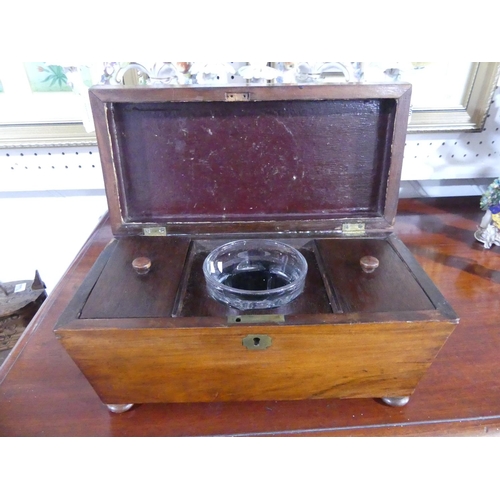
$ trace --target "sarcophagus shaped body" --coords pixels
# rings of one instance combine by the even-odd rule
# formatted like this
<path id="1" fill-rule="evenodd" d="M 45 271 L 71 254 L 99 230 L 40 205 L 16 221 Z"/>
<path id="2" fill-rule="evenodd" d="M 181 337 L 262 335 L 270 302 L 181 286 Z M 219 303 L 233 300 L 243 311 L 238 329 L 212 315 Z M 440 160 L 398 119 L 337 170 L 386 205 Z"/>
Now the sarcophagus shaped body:
<path id="1" fill-rule="evenodd" d="M 326 85 L 196 88 L 94 87 L 90 93 L 106 187 L 111 225 L 115 237 L 102 253 L 60 320 L 55 332 L 105 404 L 266 400 L 289 400 L 311 398 L 404 398 L 410 395 L 458 322 L 455 313 L 392 229 L 395 220 L 411 90 L 409 85 L 337 85 Z M 289 285 L 295 268 L 286 253 L 279 254 L 279 269 L 271 251 L 258 253 L 259 242 L 286 244 L 307 264 L 299 295 L 274 307 L 256 301 Z M 243 302 L 224 301 L 207 287 L 207 271 L 219 280 L 221 293 L 247 294 Z M 244 246 L 211 260 L 204 273 L 203 263 L 214 250 L 235 240 Z M 248 259 L 257 252 L 257 263 Z"/>

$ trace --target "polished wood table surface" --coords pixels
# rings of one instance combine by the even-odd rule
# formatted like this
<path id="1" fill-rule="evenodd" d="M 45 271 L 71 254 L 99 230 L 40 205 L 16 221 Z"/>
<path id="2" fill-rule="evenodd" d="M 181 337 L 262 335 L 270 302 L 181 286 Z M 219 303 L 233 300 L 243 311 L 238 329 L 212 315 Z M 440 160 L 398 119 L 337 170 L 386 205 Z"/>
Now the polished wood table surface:
<path id="1" fill-rule="evenodd" d="M 142 404 L 125 413 L 112 415 L 102 403 L 54 335 L 52 327 L 97 257 L 112 236 L 108 225 L 104 223 L 97 228 L 0 369 L 0 436 L 203 436 L 207 435 L 268 436 L 500 436 L 500 246 L 487 250 L 472 235 L 482 217 L 477 196 L 466 198 L 410 199 L 400 201 L 395 232 L 408 247 L 461 318 L 459 324 L 416 389 L 407 406 L 400 408 L 390 407 L 375 399 L 191 404 Z"/>

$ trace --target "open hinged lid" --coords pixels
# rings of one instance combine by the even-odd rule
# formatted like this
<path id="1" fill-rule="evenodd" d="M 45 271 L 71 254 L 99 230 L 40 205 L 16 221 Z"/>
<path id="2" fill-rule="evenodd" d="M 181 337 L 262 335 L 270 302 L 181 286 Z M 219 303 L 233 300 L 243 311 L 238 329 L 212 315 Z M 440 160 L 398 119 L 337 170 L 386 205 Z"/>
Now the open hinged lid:
<path id="1" fill-rule="evenodd" d="M 216 87 L 121 87 L 97 86 L 89 90 L 104 175 L 112 227 L 115 235 L 146 234 L 204 234 L 270 232 L 350 232 L 352 228 L 364 230 L 389 230 L 393 225 L 397 207 L 400 178 L 412 86 L 405 84 L 376 85 L 360 84 L 336 84 L 332 85 Z"/>

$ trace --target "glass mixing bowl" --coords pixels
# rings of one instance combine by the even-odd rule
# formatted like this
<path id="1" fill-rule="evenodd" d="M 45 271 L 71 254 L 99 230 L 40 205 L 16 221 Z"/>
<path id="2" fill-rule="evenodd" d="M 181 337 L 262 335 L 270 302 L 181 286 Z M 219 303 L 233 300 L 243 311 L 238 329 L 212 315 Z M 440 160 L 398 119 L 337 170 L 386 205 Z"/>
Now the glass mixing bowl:
<path id="1" fill-rule="evenodd" d="M 240 310 L 275 308 L 288 303 L 294 299 L 303 291 L 307 269 L 307 262 L 301 253 L 291 246 L 274 240 L 266 240 L 248 239 L 234 241 L 221 245 L 210 253 L 206 258 L 203 265 L 203 270 L 209 295 L 214 299 Z"/>

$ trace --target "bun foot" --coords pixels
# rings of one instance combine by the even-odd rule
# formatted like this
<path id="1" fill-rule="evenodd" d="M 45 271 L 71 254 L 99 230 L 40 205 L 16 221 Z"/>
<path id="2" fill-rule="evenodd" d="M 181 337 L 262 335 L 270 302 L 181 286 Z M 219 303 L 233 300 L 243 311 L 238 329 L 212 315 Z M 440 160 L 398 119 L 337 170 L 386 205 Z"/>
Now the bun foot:
<path id="1" fill-rule="evenodd" d="M 386 397 L 382 398 L 382 401 L 388 405 L 394 407 L 400 407 L 404 406 L 409 402 L 410 398 L 411 397 L 407 396 L 405 397 Z"/>
<path id="2" fill-rule="evenodd" d="M 123 413 L 131 409 L 134 405 L 132 404 L 108 404 L 106 405 L 111 413 Z"/>

